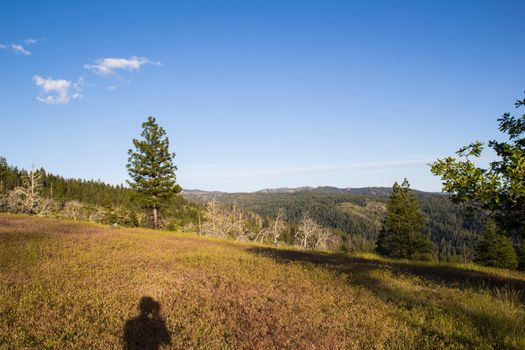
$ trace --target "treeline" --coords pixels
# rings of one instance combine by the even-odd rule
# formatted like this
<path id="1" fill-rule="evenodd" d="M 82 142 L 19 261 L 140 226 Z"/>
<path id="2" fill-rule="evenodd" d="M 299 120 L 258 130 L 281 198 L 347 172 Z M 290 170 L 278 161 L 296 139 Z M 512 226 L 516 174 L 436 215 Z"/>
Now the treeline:
<path id="1" fill-rule="evenodd" d="M 112 185 L 93 180 L 72 179 L 46 172 L 44 168 L 28 170 L 22 169 L 9 165 L 4 157 L 0 157 L 0 210 L 7 212 L 29 213 L 44 216 L 64 217 L 76 220 L 85 220 L 109 224 L 115 224 L 136 227 L 148 227 L 148 213 L 141 209 L 133 199 L 133 191 L 122 185 Z M 188 202 L 182 196 L 178 196 L 167 204 L 165 214 L 162 218 L 163 226 L 168 229 L 180 227 L 197 220 L 202 207 Z"/>
<path id="2" fill-rule="evenodd" d="M 121 185 L 110 185 L 99 181 L 75 179 L 69 179 L 46 172 L 44 168 L 28 170 L 20 169 L 9 165 L 5 159 L 0 157 L 0 211 L 15 213 L 23 213 L 63 218 L 134 227 L 152 227 L 148 209 L 144 210 L 134 199 L 135 191 Z M 212 201 L 201 204 L 188 202 L 182 195 L 176 195 L 164 204 L 159 221 L 160 227 L 170 230 L 183 229 L 197 234 L 246 241 L 264 242 L 278 244 L 295 244 L 306 248 L 329 249 L 335 250 L 340 248 L 342 243 L 338 235 L 318 224 L 306 214 L 295 220 L 286 219 L 283 211 L 278 211 L 275 216 L 259 214 L 243 207 Z"/>
<path id="3" fill-rule="evenodd" d="M 161 226 L 169 230 L 184 227 L 197 233 L 246 240 L 253 240 L 294 244 L 303 244 L 298 237 L 303 236 L 310 226 L 318 224 L 318 243 L 313 235 L 306 240 L 309 246 L 326 246 L 331 248 L 364 251 L 373 251 L 382 225 L 389 189 L 361 189 L 355 194 L 331 192 L 328 187 L 318 191 L 309 190 L 290 193 L 252 193 L 230 194 L 222 193 L 175 196 L 166 207 L 161 218 Z M 133 191 L 122 185 L 112 185 L 92 180 L 70 179 L 47 172 L 42 168 L 29 171 L 9 165 L 4 158 L 0 158 L 0 211 L 20 212 L 136 227 L 147 227 L 149 223 L 148 213 L 140 208 L 133 200 Z M 474 256 L 474 248 L 484 224 L 480 215 L 471 214 L 459 206 L 452 204 L 446 196 L 416 192 L 425 218 L 426 229 L 434 243 L 435 255 L 442 260 L 471 261 Z M 27 196 L 22 189 L 36 187 L 40 201 L 23 205 Z M 216 201 L 214 212 L 210 210 L 210 203 Z M 329 244 L 322 243 L 325 237 L 329 237 Z"/>
<path id="4" fill-rule="evenodd" d="M 329 188 L 288 193 L 208 193 L 177 195 L 166 206 L 160 219 L 161 226 L 166 229 L 175 229 L 183 227 L 196 233 L 244 240 L 261 241 L 360 251 L 373 251 L 381 228 L 390 189 L 378 188 L 353 190 L 358 194 L 346 193 Z M 70 179 L 47 172 L 43 168 L 29 171 L 9 165 L 4 158 L 0 158 L 0 211 L 20 212 L 136 227 L 149 227 L 149 213 L 141 208 L 133 199 L 134 191 L 122 185 L 112 185 L 92 180 Z M 480 214 L 473 214 L 449 201 L 447 196 L 416 192 L 425 218 L 425 228 L 433 243 L 434 254 L 442 261 L 469 261 L 473 259 L 475 248 L 485 223 Z M 35 188 L 35 194 L 28 193 L 31 187 Z M 313 226 L 317 233 L 308 233 Z"/>
<path id="5" fill-rule="evenodd" d="M 51 197 L 60 202 L 66 202 L 72 200 L 76 200 L 88 204 L 107 206 L 134 206 L 131 201 L 130 190 L 122 185 L 112 185 L 101 182 L 101 181 L 65 178 L 61 176 L 46 172 L 44 168 L 31 170 L 41 174 L 41 194 L 45 197 Z M 3 193 L 9 192 L 17 187 L 23 186 L 24 180 L 28 176 L 30 171 L 24 169 L 20 169 L 15 166 L 10 166 L 5 158 L 0 157 L 0 191 Z"/>

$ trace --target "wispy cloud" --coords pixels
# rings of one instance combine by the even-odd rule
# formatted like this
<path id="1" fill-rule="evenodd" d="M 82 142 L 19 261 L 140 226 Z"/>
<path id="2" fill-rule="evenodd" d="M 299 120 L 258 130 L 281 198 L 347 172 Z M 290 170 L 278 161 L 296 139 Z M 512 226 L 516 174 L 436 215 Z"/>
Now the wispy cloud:
<path id="1" fill-rule="evenodd" d="M 21 54 L 28 56 L 31 55 L 31 52 L 25 49 L 22 45 L 18 44 L 12 44 L 11 46 L 12 50 L 16 53 Z"/>
<path id="2" fill-rule="evenodd" d="M 15 43 L 8 45 L 0 44 L 0 49 L 2 49 L 10 51 L 17 54 L 21 54 L 27 56 L 31 55 L 32 53 L 28 50 L 21 44 L 17 43 Z M 23 43 L 27 45 L 32 45 L 42 40 L 40 39 L 26 38 L 28 39 L 23 40 Z"/>
<path id="3" fill-rule="evenodd" d="M 94 64 L 85 64 L 83 67 L 97 74 L 104 76 L 108 76 L 115 75 L 117 70 L 124 70 L 133 71 L 138 70 L 141 66 L 146 64 L 161 65 L 161 63 L 152 61 L 145 57 L 141 57 L 133 56 L 130 58 L 104 58 L 96 60 Z"/>
<path id="4" fill-rule="evenodd" d="M 33 76 L 33 80 L 37 86 L 41 88 L 42 92 L 37 97 L 38 101 L 48 104 L 67 104 L 73 99 L 83 97 L 80 93 L 83 79 L 82 77 L 75 83 L 67 80 L 61 79 L 44 78 L 40 76 L 36 75 Z"/>
<path id="5" fill-rule="evenodd" d="M 42 40 L 43 39 L 40 39 L 28 38 L 24 40 L 24 43 L 28 45 L 31 45 L 36 43 Z"/>
<path id="6" fill-rule="evenodd" d="M 219 177 L 226 178 L 248 178 L 281 176 L 320 173 L 337 173 L 342 172 L 365 171 L 415 167 L 425 165 L 432 162 L 435 158 L 428 158 L 426 159 L 398 160 L 375 162 L 318 166 L 283 167 L 259 169 L 235 168 L 237 169 L 224 169 L 220 170 L 211 168 L 206 170 L 199 169 L 193 172 L 188 168 L 184 177 L 187 179 L 206 178 L 215 178 Z"/>

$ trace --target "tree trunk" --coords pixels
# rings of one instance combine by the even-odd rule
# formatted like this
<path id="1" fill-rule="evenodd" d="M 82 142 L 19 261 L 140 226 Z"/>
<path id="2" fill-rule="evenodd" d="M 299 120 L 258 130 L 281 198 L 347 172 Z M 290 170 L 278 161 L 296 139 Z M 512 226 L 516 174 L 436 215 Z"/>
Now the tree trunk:
<path id="1" fill-rule="evenodd" d="M 279 237 L 279 226 L 280 212 L 278 212 L 277 215 L 274 225 L 274 229 L 273 233 L 274 237 L 274 244 L 277 245 L 277 241 Z"/>
<path id="2" fill-rule="evenodd" d="M 200 213 L 199 211 L 198 218 L 198 231 L 199 235 L 202 235 L 201 219 Z"/>
<path id="3" fill-rule="evenodd" d="M 158 214 L 157 209 L 158 208 L 154 207 L 152 213 L 153 211 L 153 227 L 154 229 L 158 229 Z"/>

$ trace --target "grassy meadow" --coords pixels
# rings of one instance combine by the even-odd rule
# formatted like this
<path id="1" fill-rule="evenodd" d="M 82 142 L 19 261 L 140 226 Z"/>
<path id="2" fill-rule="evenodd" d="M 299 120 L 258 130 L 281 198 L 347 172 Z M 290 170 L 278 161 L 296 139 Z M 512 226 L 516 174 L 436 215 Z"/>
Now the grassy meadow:
<path id="1" fill-rule="evenodd" d="M 162 348 L 183 349 L 462 349 L 525 349 L 525 275 L 521 273 L 463 265 L 451 265 L 384 260 L 372 255 L 347 255 L 280 248 L 265 245 L 210 239 L 182 233 L 122 228 L 25 216 L 0 214 L 0 349 L 109 349 L 127 347 L 127 336 L 150 337 L 145 327 L 136 327 L 129 331 L 124 329 L 130 320 L 138 320 L 140 298 L 150 297 L 160 305 L 159 323 L 169 332 Z"/>

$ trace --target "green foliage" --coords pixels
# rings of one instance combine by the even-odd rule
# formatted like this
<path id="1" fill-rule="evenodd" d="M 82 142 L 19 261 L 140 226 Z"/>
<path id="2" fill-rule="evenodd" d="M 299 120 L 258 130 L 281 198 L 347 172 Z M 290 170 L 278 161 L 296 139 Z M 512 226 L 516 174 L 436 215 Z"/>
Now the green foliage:
<path id="1" fill-rule="evenodd" d="M 142 207 L 152 209 L 153 217 L 153 227 L 158 228 L 157 215 L 157 210 L 165 206 L 175 195 L 181 191 L 180 186 L 176 184 L 176 179 L 175 172 L 177 168 L 173 163 L 174 153 L 170 153 L 169 148 L 169 141 L 163 128 L 159 126 L 154 118 L 150 116 L 142 125 L 143 130 L 141 134 L 142 140 L 133 139 L 133 143 L 135 150 L 130 149 L 127 168 L 132 181 L 127 181 L 135 193 L 135 197 Z"/>
<path id="2" fill-rule="evenodd" d="M 488 221 L 483 235 L 476 247 L 476 256 L 474 261 L 479 264 L 485 266 L 514 269 L 518 266 L 518 261 L 511 242 L 508 238 L 498 233 L 497 232 L 496 226 L 492 221 Z"/>
<path id="3" fill-rule="evenodd" d="M 204 215 L 205 207 L 186 201 L 182 196 L 175 196 L 170 200 L 169 205 L 165 206 L 163 210 L 165 219 L 165 228 L 171 230 L 177 230 L 181 229 L 190 223 L 197 224 Z"/>
<path id="4" fill-rule="evenodd" d="M 27 171 L 20 171 L 15 167 L 9 166 L 7 162 L 6 158 L 0 156 L 0 194 L 7 192 L 13 189 L 18 186 L 22 186 L 22 180 L 25 175 L 27 175 Z"/>
<path id="5" fill-rule="evenodd" d="M 41 194 L 43 199 L 51 201 L 47 216 L 61 217 L 110 224 L 116 224 L 124 226 L 149 226 L 149 221 L 144 210 L 139 207 L 139 203 L 131 199 L 133 190 L 122 185 L 112 185 L 93 180 L 70 179 L 47 172 L 42 167 L 37 172 L 41 174 L 42 184 Z M 163 222 L 167 228 L 173 229 L 198 222 L 198 213 L 204 210 L 202 206 L 187 202 L 182 196 L 176 196 L 165 204 Z M 3 184 L 3 191 L 0 187 L 0 211 L 8 211 L 8 201 L 9 193 L 17 187 L 22 186 L 29 173 L 28 171 L 9 165 L 5 159 L 0 156 L 0 184 Z M 73 215 L 70 204 L 78 201 L 80 204 Z"/>
<path id="6" fill-rule="evenodd" d="M 388 197 L 393 190 L 389 188 L 375 188 L 343 189 L 325 188 L 305 189 L 289 192 L 222 193 L 218 192 L 185 192 L 184 195 L 190 202 L 205 203 L 211 200 L 215 200 L 225 205 L 240 206 L 265 218 L 275 219 L 279 210 L 283 211 L 287 224 L 281 239 L 288 243 L 292 242 L 298 222 L 306 212 L 320 225 L 339 233 L 346 240 L 348 249 L 354 251 L 373 251 L 384 219 Z M 449 196 L 415 191 L 425 218 L 425 230 L 430 232 L 436 256 L 443 261 L 471 261 L 474 256 L 474 246 L 483 230 L 484 218 L 479 212 L 471 212 L 451 202 Z"/>
<path id="7" fill-rule="evenodd" d="M 525 270 L 525 239 L 521 241 L 520 254 L 518 264 L 518 269 L 521 270 Z"/>
<path id="8" fill-rule="evenodd" d="M 8 175 L 9 169 L 7 162 L 7 161 L 4 157 L 0 157 L 0 193 L 2 193 L 5 191 L 6 185 L 6 179 Z"/>
<path id="9" fill-rule="evenodd" d="M 432 248 L 430 240 L 423 234 L 424 228 L 424 217 L 420 209 L 419 203 L 416 196 L 410 189 L 409 182 L 405 179 L 401 186 L 396 182 L 393 186 L 393 190 L 388 203 L 386 216 L 384 220 L 383 227 L 378 237 L 376 250 L 380 254 L 393 258 L 397 258 L 423 260 L 432 260 Z"/>
<path id="10" fill-rule="evenodd" d="M 488 212 L 502 229 L 509 235 L 525 237 L 525 114 L 518 118 L 505 113 L 499 120 L 499 130 L 507 134 L 508 142 L 490 141 L 487 145 L 494 150 L 499 159 L 490 163 L 489 167 L 485 169 L 477 166 L 470 158 L 479 158 L 483 150 L 483 144 L 479 141 L 462 148 L 457 152 L 459 159 L 452 157 L 440 159 L 433 163 L 431 169 L 432 173 L 443 178 L 443 190 L 452 194 L 452 199 L 458 203 L 465 203 L 471 208 Z M 525 99 L 516 101 L 515 106 L 519 108 L 525 106 Z"/>

